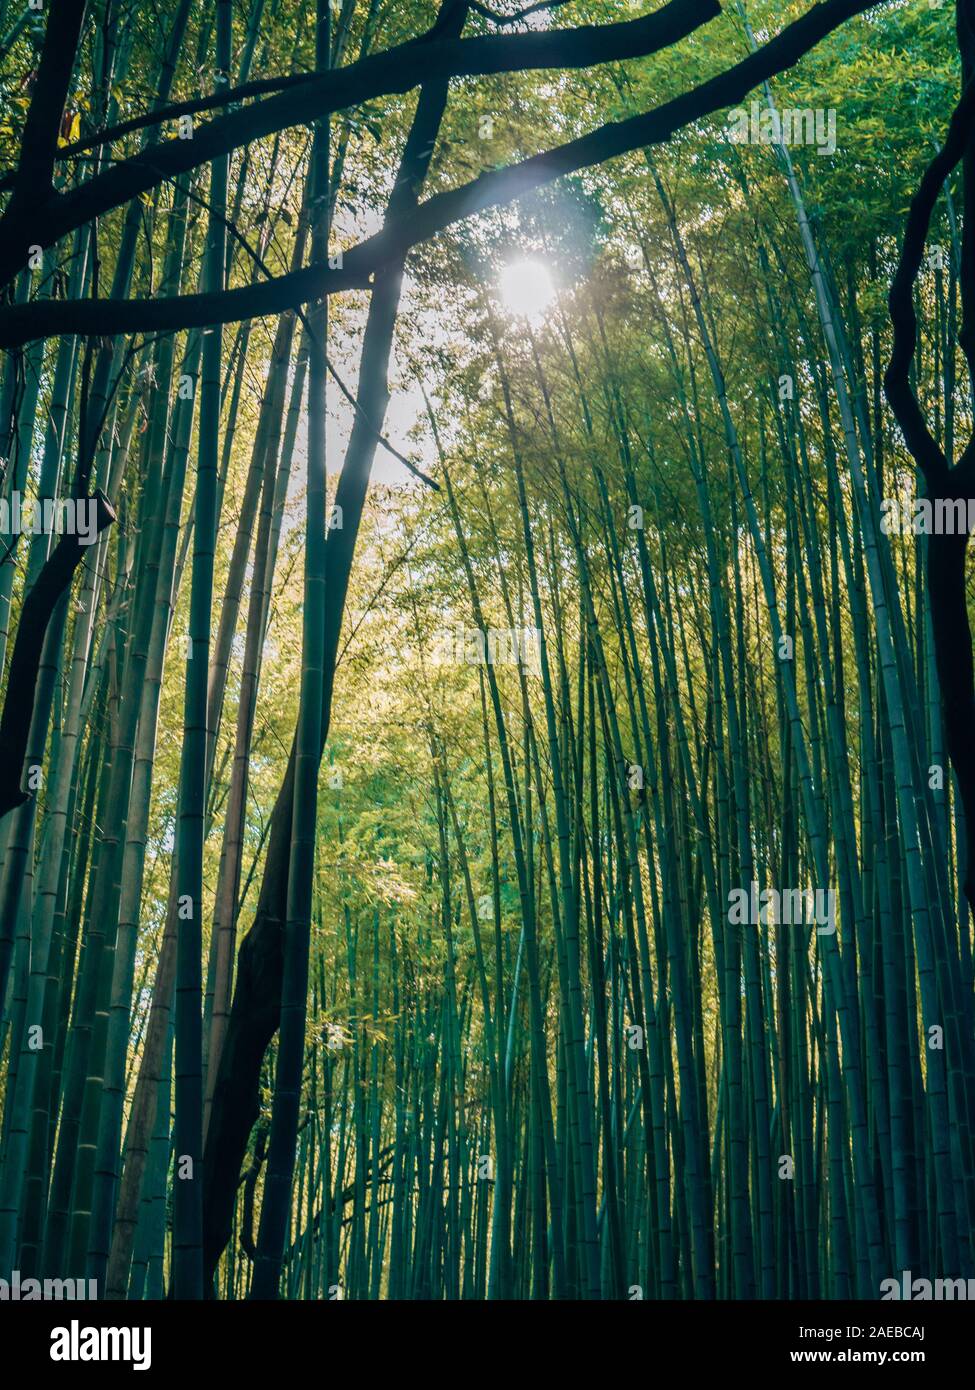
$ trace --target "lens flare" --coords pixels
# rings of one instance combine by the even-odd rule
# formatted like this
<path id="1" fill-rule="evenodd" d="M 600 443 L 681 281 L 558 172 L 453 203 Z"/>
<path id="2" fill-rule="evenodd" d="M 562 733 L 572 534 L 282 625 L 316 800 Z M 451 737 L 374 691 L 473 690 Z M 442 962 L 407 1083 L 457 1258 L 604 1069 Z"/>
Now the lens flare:
<path id="1" fill-rule="evenodd" d="M 549 271 L 542 262 L 534 260 L 525 260 L 510 263 L 501 270 L 500 287 L 503 302 L 510 313 L 530 319 L 537 319 L 544 315 L 554 298 L 555 288 Z"/>

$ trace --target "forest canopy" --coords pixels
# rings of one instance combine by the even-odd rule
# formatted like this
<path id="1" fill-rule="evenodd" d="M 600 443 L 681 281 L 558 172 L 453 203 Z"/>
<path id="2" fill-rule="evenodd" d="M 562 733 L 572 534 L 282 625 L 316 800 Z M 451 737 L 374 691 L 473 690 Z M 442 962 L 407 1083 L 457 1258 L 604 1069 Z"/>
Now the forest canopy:
<path id="1" fill-rule="evenodd" d="M 975 1281 L 975 708 L 966 543 L 975 499 L 975 4 L 907 1 L 410 0 L 0 0 L 0 1280 L 87 1280 L 107 1300 L 879 1299 L 905 1270 L 926 1279 Z"/>

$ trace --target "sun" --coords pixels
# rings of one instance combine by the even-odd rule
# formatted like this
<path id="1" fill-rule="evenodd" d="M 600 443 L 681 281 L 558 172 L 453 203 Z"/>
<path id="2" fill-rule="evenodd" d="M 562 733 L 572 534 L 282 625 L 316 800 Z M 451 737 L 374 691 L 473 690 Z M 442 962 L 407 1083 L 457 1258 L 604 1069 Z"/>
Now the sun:
<path id="1" fill-rule="evenodd" d="M 532 320 L 540 318 L 548 308 L 555 296 L 555 287 L 548 269 L 541 261 L 527 259 L 510 263 L 503 267 L 500 276 L 500 289 L 503 301 L 509 312 Z"/>

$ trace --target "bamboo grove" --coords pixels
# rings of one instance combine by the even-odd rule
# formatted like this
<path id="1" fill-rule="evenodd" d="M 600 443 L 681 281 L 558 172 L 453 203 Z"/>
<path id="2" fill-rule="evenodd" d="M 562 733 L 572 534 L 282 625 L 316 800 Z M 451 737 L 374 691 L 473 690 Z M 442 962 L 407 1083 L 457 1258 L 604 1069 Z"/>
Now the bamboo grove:
<path id="1" fill-rule="evenodd" d="M 65 233 L 39 227 L 0 304 L 0 541 L 0 750 L 0 1277 L 90 1280 L 106 1299 L 877 1299 L 887 1278 L 975 1279 L 975 971 L 967 880 L 964 718 L 946 695 L 938 541 L 890 519 L 963 494 L 921 461 L 883 395 L 894 342 L 888 309 L 910 205 L 972 68 L 973 9 L 911 3 L 828 4 L 788 63 L 762 57 L 803 7 L 678 5 L 631 58 L 613 35 L 644 7 L 603 0 L 531 8 L 354 0 L 171 0 L 158 7 L 90 0 L 67 58 L 44 46 L 46 13 L 0 0 L 0 171 L 40 163 L 38 97 L 65 66 L 54 169 Z M 975 230 L 966 231 L 964 100 L 955 163 L 939 173 L 908 299 L 918 324 L 908 383 L 937 448 L 952 461 L 975 426 L 966 343 Z M 740 116 L 780 137 L 733 140 L 723 99 L 638 139 L 482 197 L 537 148 L 627 123 L 747 62 Z M 270 78 L 349 69 L 332 100 L 233 144 L 206 133 L 306 89 Z M 15 502 L 92 504 L 90 545 L 15 524 Z M 228 295 L 302 276 L 311 267 L 339 278 L 275 305 L 222 310 Z M 519 60 L 517 43 L 585 25 L 592 56 Z M 833 114 L 835 150 L 780 135 L 794 110 Z M 7 177 L 0 249 L 31 227 L 30 192 Z M 970 655 L 963 546 L 952 648 Z M 419 77 L 384 76 L 383 53 L 405 44 Z M 219 310 L 175 328 L 165 316 L 195 299 Z M 156 179 L 154 112 L 170 138 Z M 180 147 L 210 139 L 194 165 Z"/>

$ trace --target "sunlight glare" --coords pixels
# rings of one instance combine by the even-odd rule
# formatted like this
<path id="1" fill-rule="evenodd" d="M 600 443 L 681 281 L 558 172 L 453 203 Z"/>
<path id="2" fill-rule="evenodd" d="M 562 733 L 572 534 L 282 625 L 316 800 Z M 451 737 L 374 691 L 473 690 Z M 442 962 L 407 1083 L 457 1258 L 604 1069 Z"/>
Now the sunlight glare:
<path id="1" fill-rule="evenodd" d="M 544 315 L 554 297 L 555 289 L 550 273 L 542 262 L 535 260 L 511 262 L 502 269 L 500 277 L 500 287 L 504 304 L 510 313 L 534 320 Z"/>

